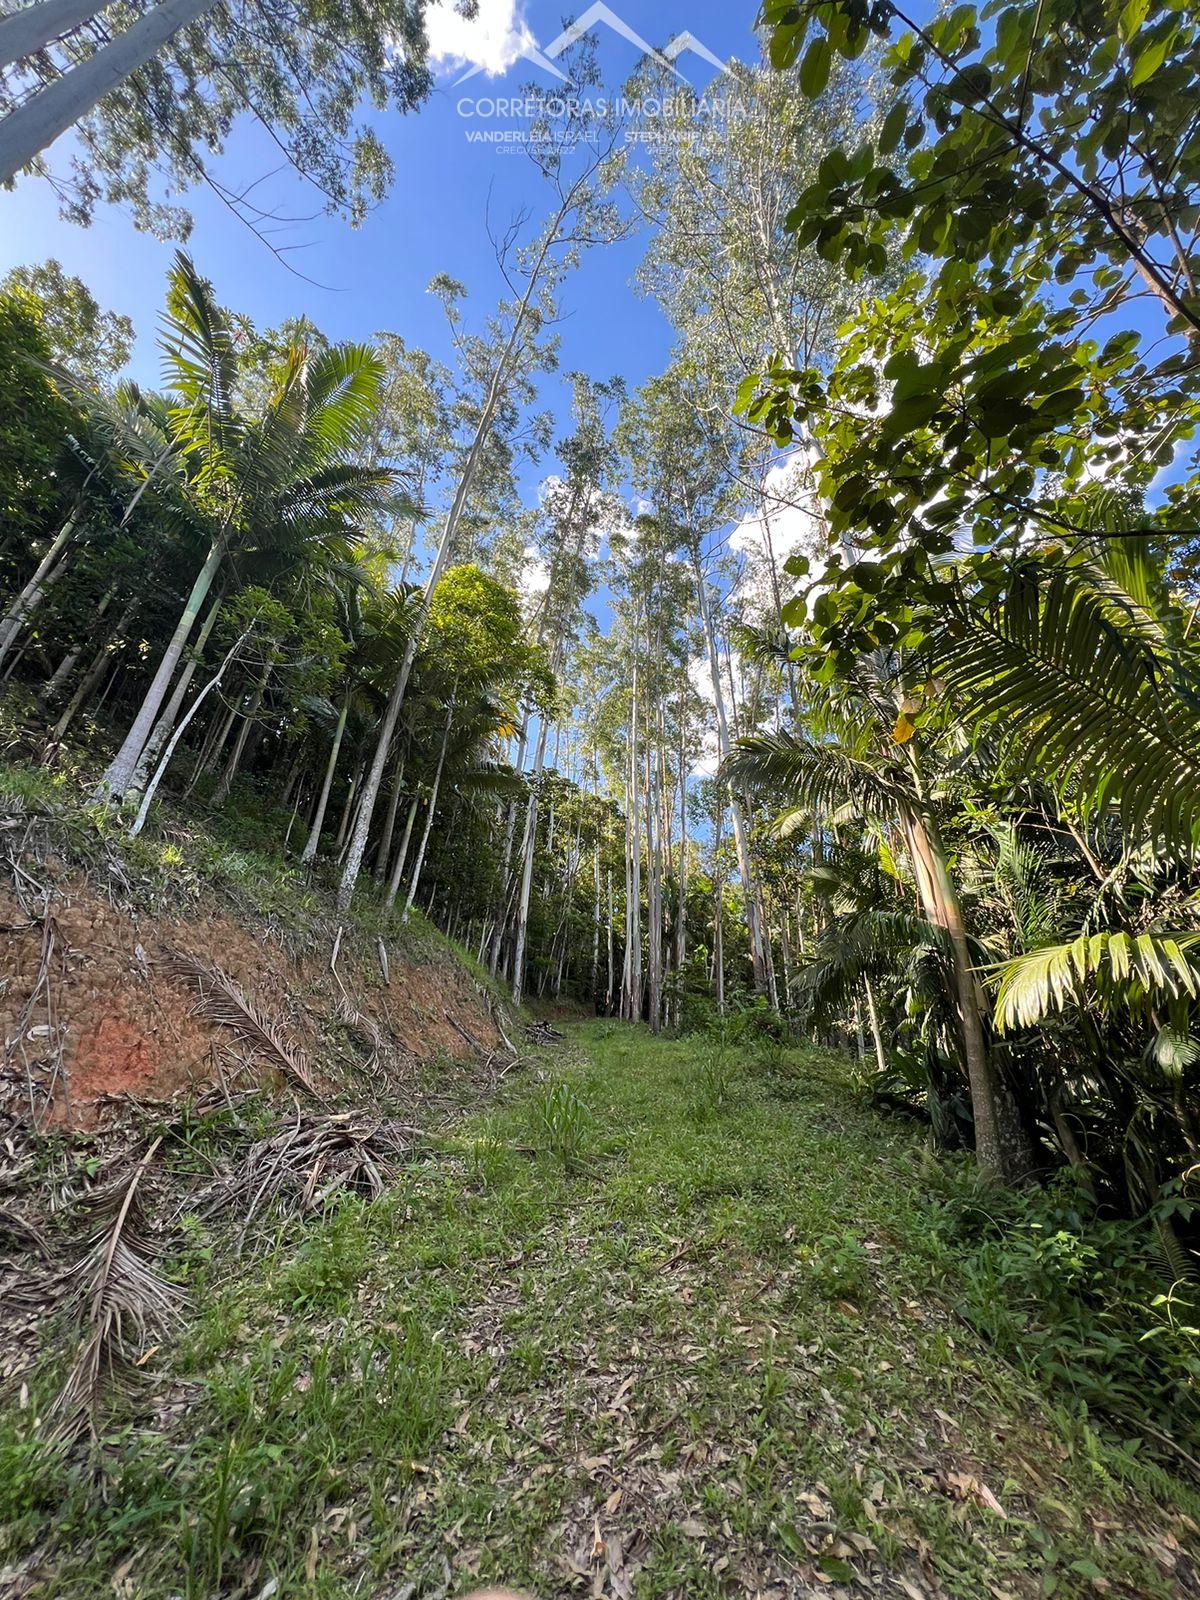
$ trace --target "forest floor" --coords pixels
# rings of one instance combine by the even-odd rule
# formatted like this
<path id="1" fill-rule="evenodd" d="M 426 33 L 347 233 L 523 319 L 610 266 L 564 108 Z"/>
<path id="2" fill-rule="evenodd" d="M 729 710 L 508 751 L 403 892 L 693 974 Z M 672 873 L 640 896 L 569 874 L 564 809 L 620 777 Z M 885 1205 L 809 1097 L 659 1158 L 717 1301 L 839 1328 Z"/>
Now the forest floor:
<path id="1" fill-rule="evenodd" d="M 952 1259 L 935 1241 L 936 1195 L 920 1136 L 869 1111 L 846 1087 L 843 1061 L 804 1049 L 731 1065 L 696 1040 L 665 1041 L 614 1023 L 587 1022 L 502 1077 L 487 1108 L 464 1113 L 375 1200 L 343 1198 L 324 1212 L 282 1221 L 237 1260 L 187 1215 L 169 1267 L 188 1295 L 181 1328 L 145 1359 L 145 1393 L 107 1426 L 90 1459 L 46 1446 L 34 1424 L 46 1394 L 24 1391 L 0 1428 L 0 1520 L 8 1520 L 0 1594 L 69 1597 L 366 1597 L 387 1600 L 457 1595 L 486 1579 L 553 1597 L 907 1596 L 1196 1595 L 1196 1495 L 1155 1467 L 1134 1460 L 1003 1362 L 956 1312 Z M 199 1157 L 207 1146 L 197 1123 L 188 1138 Z"/>

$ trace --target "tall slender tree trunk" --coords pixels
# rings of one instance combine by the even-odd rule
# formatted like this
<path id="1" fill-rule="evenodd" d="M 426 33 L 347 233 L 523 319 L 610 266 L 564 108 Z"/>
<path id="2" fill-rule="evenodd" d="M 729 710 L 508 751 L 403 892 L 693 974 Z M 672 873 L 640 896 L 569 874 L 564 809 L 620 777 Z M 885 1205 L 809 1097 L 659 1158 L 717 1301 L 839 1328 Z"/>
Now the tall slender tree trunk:
<path id="1" fill-rule="evenodd" d="M 56 700 L 59 693 L 77 664 L 83 651 L 82 641 L 69 649 L 37 694 L 37 704 L 43 711 Z M 118 591 L 115 585 L 107 590 L 97 605 L 94 615 L 97 620 L 104 616 Z"/>
<path id="2" fill-rule="evenodd" d="M 131 836 L 137 836 L 143 827 L 156 792 L 168 768 L 176 747 L 207 695 L 218 687 L 228 667 L 249 634 L 248 628 L 231 647 L 213 677 L 205 686 L 181 721 L 168 743 L 162 757 L 147 786 L 135 819 L 129 830 Z"/>
<path id="3" fill-rule="evenodd" d="M 512 857 L 515 838 L 515 826 L 517 799 L 514 795 L 507 804 L 504 841 L 499 878 L 499 898 L 491 939 L 488 966 L 490 976 L 495 979 L 497 975 L 510 909 L 514 886 L 512 879 Z M 523 776 L 528 739 L 529 715 L 528 709 L 523 717 L 519 733 L 515 769 L 518 774 Z"/>
<path id="4" fill-rule="evenodd" d="M 81 63 L 68 69 L 61 77 L 33 94 L 0 122 L 0 183 L 7 183 L 108 94 L 149 61 L 179 30 L 201 18 L 214 7 L 216 0 L 160 0 L 155 7 Z"/>
<path id="5" fill-rule="evenodd" d="M 391 856 L 391 850 L 397 813 L 403 788 L 403 779 L 406 765 L 403 752 L 396 765 L 396 769 L 391 788 L 389 803 L 376 854 L 373 876 L 378 883 L 384 879 Z"/>
<path id="6" fill-rule="evenodd" d="M 40 51 L 60 37 L 87 22 L 106 8 L 106 0 L 39 0 L 0 19 L 0 68 L 10 66 Z"/>
<path id="7" fill-rule="evenodd" d="M 614 973 L 614 949 L 615 907 L 612 869 L 607 870 L 608 911 L 607 934 L 607 960 L 606 973 L 605 1016 L 611 1016 L 613 1007 Z"/>
<path id="8" fill-rule="evenodd" d="M 149 737 L 181 655 L 220 565 L 223 552 L 220 541 L 213 544 L 203 565 L 194 582 L 190 595 L 137 714 L 120 748 L 99 782 L 96 792 L 97 801 L 108 802 L 121 799 L 129 787 L 146 742 Z"/>
<path id="9" fill-rule="evenodd" d="M 35 571 L 19 592 L 0 622 L 0 667 L 4 663 L 12 647 L 29 618 L 40 605 L 47 589 L 51 586 L 65 564 L 59 558 L 76 531 L 80 510 L 78 506 L 68 518 L 41 559 Z M 7 123 L 0 120 L 0 134 Z"/>
<path id="10" fill-rule="evenodd" d="M 334 846 L 335 852 L 340 852 L 346 840 L 357 795 L 365 764 L 361 763 L 352 777 L 343 809 Z"/>
<path id="11" fill-rule="evenodd" d="M 863 986 L 869 1025 L 878 1069 L 881 1075 L 887 1072 L 887 1062 L 874 992 L 869 978 L 864 975 Z"/>
<path id="12" fill-rule="evenodd" d="M 739 796 L 730 791 L 730 810 L 741 882 L 755 989 L 759 994 L 767 994 L 769 985 L 754 872 L 744 812 Z M 731 747 L 715 632 L 707 583 L 702 571 L 698 545 L 693 542 L 691 552 L 699 608 L 706 641 L 715 704 L 719 753 L 723 760 L 729 755 Z"/>
<path id="13" fill-rule="evenodd" d="M 574 201 L 573 190 L 562 203 L 531 266 L 527 286 L 513 316 L 512 326 L 489 380 L 475 432 L 444 526 L 434 563 L 426 583 L 422 603 L 382 720 L 374 758 L 368 775 L 338 891 L 337 904 L 342 912 L 350 906 L 365 851 L 373 812 L 415 655 L 425 628 L 433 596 L 452 551 L 458 528 L 491 431 L 494 417 L 523 333 L 529 309 L 551 246 Z"/>
<path id="14" fill-rule="evenodd" d="M 626 813 L 627 888 L 625 1010 L 628 1021 L 640 1021 L 643 999 L 643 978 L 641 936 L 641 843 L 640 798 L 638 778 L 639 712 L 639 662 L 634 656 L 629 736 Z"/>
<path id="15" fill-rule="evenodd" d="M 130 788 L 139 793 L 144 786 L 146 776 L 163 745 L 172 732 L 222 605 L 223 585 L 215 595 L 166 705 L 156 722 L 136 767 Z"/>
<path id="16" fill-rule="evenodd" d="M 393 864 L 385 901 L 385 908 L 390 911 L 396 900 L 408 852 L 415 820 L 419 804 L 419 795 L 414 791 L 408 811 L 405 828 Z"/>
<path id="17" fill-rule="evenodd" d="M 594 892 L 593 941 L 590 988 L 594 1006 L 598 1000 L 599 992 L 600 944 L 602 909 L 600 850 L 599 836 L 597 836 L 593 854 L 593 884 Z"/>
<path id="18" fill-rule="evenodd" d="M 448 708 L 438 761 L 428 803 L 428 809 L 414 865 L 407 898 L 402 915 L 402 922 L 407 923 L 415 900 L 437 805 L 453 719 L 454 699 L 452 698 Z"/>
<path id="19" fill-rule="evenodd" d="M 661 847 L 660 827 L 661 819 L 658 796 L 660 750 L 648 736 L 645 759 L 646 777 L 647 929 L 647 947 L 648 969 L 647 1002 L 648 1021 L 652 1033 L 660 1033 L 662 1024 L 663 980 L 662 942 L 663 932 Z"/>
<path id="20" fill-rule="evenodd" d="M 718 795 L 718 809 L 714 840 L 714 965 L 718 1014 L 723 1017 L 725 1013 L 725 982 L 723 936 L 723 886 L 720 855 L 724 822 L 724 806 Z"/>
<path id="21" fill-rule="evenodd" d="M 238 735 L 212 798 L 212 804 L 218 808 L 227 802 L 250 733 L 262 704 L 272 669 L 272 663 L 267 661 L 255 685 L 251 698 L 242 715 Z"/>
<path id="22" fill-rule="evenodd" d="M 237 705 L 225 707 L 224 715 L 214 714 L 190 778 L 184 790 L 185 797 L 194 792 L 203 776 L 214 770 L 224 750 L 238 717 Z"/>
<path id="23" fill-rule="evenodd" d="M 521 863 L 520 885 L 516 910 L 512 981 L 513 1004 L 520 1005 L 523 991 L 529 908 L 536 841 L 539 802 L 538 783 L 544 763 L 548 727 L 547 718 L 542 715 L 531 776 L 531 784 L 520 857 Z"/>
<path id="24" fill-rule="evenodd" d="M 982 1001 L 972 964 L 961 902 L 951 876 L 938 826 L 931 815 L 915 814 L 905 820 L 919 888 L 927 916 L 946 931 L 951 949 L 951 971 L 972 1105 L 977 1159 L 982 1170 L 1006 1183 L 1027 1177 L 1033 1163 L 1009 1096 L 996 1071 L 987 1048 L 982 1019 Z"/>
<path id="25" fill-rule="evenodd" d="M 114 638 L 123 631 L 133 616 L 138 602 L 136 598 L 130 600 L 116 621 L 107 630 L 101 644 L 50 734 L 50 746 L 56 745 L 62 741 L 76 716 L 104 675 L 109 659 L 109 648 Z"/>
<path id="26" fill-rule="evenodd" d="M 326 766 L 322 787 L 307 839 L 300 860 L 305 866 L 314 860 L 322 830 L 339 754 L 347 721 L 350 697 L 348 691 L 343 697 L 338 719 Z"/>

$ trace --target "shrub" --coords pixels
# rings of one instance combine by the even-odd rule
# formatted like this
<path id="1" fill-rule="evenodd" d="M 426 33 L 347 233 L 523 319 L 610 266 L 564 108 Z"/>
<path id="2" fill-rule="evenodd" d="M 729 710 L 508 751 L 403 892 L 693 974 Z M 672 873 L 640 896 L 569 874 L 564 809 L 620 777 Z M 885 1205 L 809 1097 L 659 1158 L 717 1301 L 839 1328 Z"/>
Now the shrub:
<path id="1" fill-rule="evenodd" d="M 1152 1224 L 1163 1217 L 1130 1222 L 1103 1218 L 1067 1177 L 1047 1191 L 999 1191 L 985 1187 L 971 1168 L 938 1168 L 943 1193 L 933 1226 L 944 1267 L 962 1284 L 961 1312 L 1014 1364 L 1059 1396 L 1065 1391 L 1089 1410 L 1117 1419 L 1139 1433 L 1145 1420 L 1193 1449 L 1200 1440 L 1200 1299 L 1195 1283 L 1171 1280 Z"/>

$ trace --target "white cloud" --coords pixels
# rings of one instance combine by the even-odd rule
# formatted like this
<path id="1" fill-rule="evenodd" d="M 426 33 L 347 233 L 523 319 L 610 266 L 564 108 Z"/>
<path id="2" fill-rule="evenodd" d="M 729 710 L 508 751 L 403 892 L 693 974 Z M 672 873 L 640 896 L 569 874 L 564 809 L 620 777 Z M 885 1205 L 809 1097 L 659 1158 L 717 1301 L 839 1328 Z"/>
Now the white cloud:
<path id="1" fill-rule="evenodd" d="M 531 545 L 524 550 L 525 561 L 518 579 L 518 592 L 529 601 L 544 595 L 549 587 L 550 574 L 548 565 L 543 561 L 535 547 Z"/>
<path id="2" fill-rule="evenodd" d="M 471 19 L 464 18 L 455 8 L 452 0 L 442 0 L 425 11 L 430 66 L 456 71 L 468 67 L 480 68 L 489 76 L 497 76 L 513 64 L 527 48 L 535 45 L 535 39 L 520 10 L 520 0 L 479 0 L 477 15 Z"/>

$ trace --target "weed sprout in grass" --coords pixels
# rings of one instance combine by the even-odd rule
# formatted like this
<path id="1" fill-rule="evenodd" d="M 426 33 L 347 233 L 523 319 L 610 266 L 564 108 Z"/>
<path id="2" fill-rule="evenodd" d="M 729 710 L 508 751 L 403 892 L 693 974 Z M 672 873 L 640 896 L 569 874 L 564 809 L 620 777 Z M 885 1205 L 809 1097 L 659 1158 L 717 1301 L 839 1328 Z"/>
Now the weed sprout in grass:
<path id="1" fill-rule="evenodd" d="M 573 1087 L 567 1081 L 560 1081 L 547 1087 L 532 1103 L 532 1115 L 535 1146 L 561 1161 L 564 1171 L 571 1172 L 581 1164 L 591 1124 L 590 1115 Z"/>
<path id="2" fill-rule="evenodd" d="M 695 1111 L 700 1120 L 725 1110 L 730 1102 L 733 1083 L 733 1065 L 730 1051 L 718 1040 L 714 1039 L 706 1042 L 699 1055 L 696 1077 L 696 1094 Z"/>
<path id="3" fill-rule="evenodd" d="M 472 1141 L 467 1154 L 467 1166 L 472 1183 L 482 1191 L 491 1190 L 501 1186 L 511 1171 L 511 1157 L 508 1145 L 494 1133 L 488 1132 Z"/>

